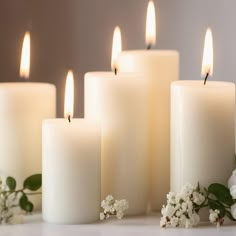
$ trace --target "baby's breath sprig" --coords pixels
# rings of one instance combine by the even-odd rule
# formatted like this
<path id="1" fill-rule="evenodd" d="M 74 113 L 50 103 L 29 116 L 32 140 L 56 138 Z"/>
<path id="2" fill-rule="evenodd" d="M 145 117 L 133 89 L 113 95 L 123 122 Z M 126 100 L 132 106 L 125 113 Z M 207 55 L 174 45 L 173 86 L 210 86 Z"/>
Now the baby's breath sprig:
<path id="1" fill-rule="evenodd" d="M 196 226 L 200 221 L 199 211 L 203 208 L 209 207 L 209 221 L 214 224 L 218 227 L 223 224 L 225 216 L 234 221 L 236 221 L 234 214 L 233 208 L 236 203 L 236 201 L 232 194 L 231 188 L 229 188 L 221 184 L 217 183 L 213 183 L 206 188 L 200 188 L 199 184 L 195 189 L 191 184 L 187 184 L 183 187 L 181 191 L 177 193 L 171 192 L 167 195 L 167 204 L 163 207 L 161 211 L 162 215 L 160 223 L 161 227 L 166 227 L 170 226 L 175 227 L 189 227 Z"/>
<path id="2" fill-rule="evenodd" d="M 108 195 L 101 203 L 101 207 L 103 208 L 103 212 L 100 213 L 100 220 L 104 220 L 109 218 L 112 214 L 113 215 L 117 217 L 117 219 L 122 219 L 124 215 L 124 211 L 128 209 L 128 204 L 127 200 L 124 199 L 120 200 L 115 200 L 113 196 L 112 195 Z"/>

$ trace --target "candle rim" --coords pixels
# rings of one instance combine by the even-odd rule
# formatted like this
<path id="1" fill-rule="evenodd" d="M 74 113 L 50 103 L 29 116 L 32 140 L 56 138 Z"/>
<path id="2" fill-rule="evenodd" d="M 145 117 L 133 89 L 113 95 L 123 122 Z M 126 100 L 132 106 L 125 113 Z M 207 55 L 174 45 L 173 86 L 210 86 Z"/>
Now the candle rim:
<path id="1" fill-rule="evenodd" d="M 162 49 L 158 50 L 160 49 L 144 50 L 135 49 L 133 50 L 125 50 L 121 52 L 119 56 L 123 54 L 125 55 L 132 54 L 142 55 L 143 54 L 151 56 L 157 56 L 155 55 L 166 56 L 179 55 L 179 52 L 176 50 L 166 50 Z"/>
<path id="2" fill-rule="evenodd" d="M 89 78 L 93 78 L 102 77 L 108 79 L 114 79 L 119 80 L 123 77 L 131 79 L 138 79 L 143 77 L 142 73 L 128 72 L 118 72 L 116 76 L 114 73 L 115 72 L 103 71 L 92 71 L 94 72 L 89 72 L 85 73 L 85 79 Z"/>
<path id="3" fill-rule="evenodd" d="M 178 80 L 180 81 L 175 81 L 171 83 L 171 86 L 186 87 L 199 89 L 203 88 L 218 89 L 216 88 L 228 87 L 228 88 L 233 86 L 234 88 L 235 86 L 236 85 L 232 82 L 224 81 L 207 81 L 206 85 L 203 84 L 202 80 Z"/>
<path id="4" fill-rule="evenodd" d="M 84 127 L 84 125 L 88 124 L 88 126 L 92 126 L 92 125 L 96 126 L 100 128 L 101 126 L 101 121 L 95 119 L 81 118 L 73 118 L 72 122 L 70 123 L 64 118 L 46 118 L 45 120 L 44 118 L 42 122 L 43 126 L 52 125 L 64 124 L 70 126 L 74 125 L 75 124 L 84 124 L 80 126 L 83 127 Z"/>
<path id="5" fill-rule="evenodd" d="M 45 82 L 46 83 L 42 82 L 32 82 L 34 81 L 28 82 L 29 81 L 25 82 L 16 82 L 12 81 L 14 82 L 1 82 L 0 85 L 0 89 L 12 89 L 26 88 L 30 88 L 35 87 L 40 89 L 41 88 L 49 87 L 53 88 L 57 88 L 56 87 L 54 84 Z M 17 85 L 17 88 L 16 87 Z"/>

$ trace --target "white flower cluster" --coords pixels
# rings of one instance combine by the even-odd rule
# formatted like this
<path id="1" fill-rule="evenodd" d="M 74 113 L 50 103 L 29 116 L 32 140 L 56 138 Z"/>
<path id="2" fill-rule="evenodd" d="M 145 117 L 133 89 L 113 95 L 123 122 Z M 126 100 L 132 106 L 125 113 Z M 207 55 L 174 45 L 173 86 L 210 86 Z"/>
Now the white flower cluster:
<path id="1" fill-rule="evenodd" d="M 198 188 L 198 190 L 193 188 L 190 184 L 186 184 L 179 193 L 170 192 L 167 196 L 167 205 L 164 205 L 161 212 L 162 216 L 160 222 L 160 226 L 163 227 L 171 226 L 174 227 L 186 227 L 186 228 L 197 225 L 199 223 L 200 219 L 198 212 L 199 206 L 203 204 L 205 200 L 203 193 L 202 194 Z"/>
<path id="2" fill-rule="evenodd" d="M 11 193 L 10 194 L 9 189 L 6 184 L 3 183 L 2 179 L 0 179 L 0 222 L 1 224 L 10 223 L 18 223 L 22 222 L 23 219 L 21 215 L 20 217 L 19 215 L 21 212 L 20 208 L 19 207 L 19 199 L 21 196 L 21 194 L 19 193 Z"/>
<path id="3" fill-rule="evenodd" d="M 234 170 L 231 176 L 228 181 L 228 187 L 230 190 L 231 195 L 234 200 L 236 200 L 236 170 Z M 231 213 L 234 219 L 236 219 L 236 203 L 234 203 L 231 207 Z"/>
<path id="4" fill-rule="evenodd" d="M 128 204 L 127 200 L 123 199 L 124 200 L 115 200 L 113 196 L 112 195 L 108 195 L 101 203 L 101 207 L 103 208 L 103 212 L 100 213 L 100 220 L 104 220 L 109 218 L 110 215 L 114 215 L 118 218 L 116 219 L 122 219 L 124 215 L 124 211 L 128 209 Z"/>
<path id="5" fill-rule="evenodd" d="M 209 219 L 211 223 L 216 224 L 217 227 L 221 226 L 222 225 L 223 225 L 224 220 L 225 219 L 220 216 L 220 211 L 216 209 L 214 210 L 210 209 Z"/>

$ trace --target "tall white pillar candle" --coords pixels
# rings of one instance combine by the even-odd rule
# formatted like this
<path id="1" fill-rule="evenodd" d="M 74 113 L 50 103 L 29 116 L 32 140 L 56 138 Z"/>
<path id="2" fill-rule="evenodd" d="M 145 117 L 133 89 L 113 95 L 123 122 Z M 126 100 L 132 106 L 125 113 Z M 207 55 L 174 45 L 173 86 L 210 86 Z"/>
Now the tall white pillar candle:
<path id="1" fill-rule="evenodd" d="M 42 183 L 43 197 L 43 204 L 42 211 L 44 220 L 51 223 L 71 224 L 88 223 L 93 222 L 99 219 L 101 196 L 101 162 L 100 158 L 101 146 L 101 135 L 99 122 L 95 121 L 90 121 L 83 119 L 72 119 L 73 113 L 73 74 L 69 72 L 67 78 L 65 105 L 65 116 L 69 119 L 51 119 L 43 121 L 42 133 L 43 175 Z"/>
<path id="2" fill-rule="evenodd" d="M 146 212 L 149 185 L 148 172 L 148 113 L 147 109 L 148 97 L 147 85 L 146 81 L 141 77 L 135 74 L 119 73 L 115 74 L 111 72 L 92 72 L 85 75 L 85 118 L 101 120 L 102 128 L 102 198 L 111 193 L 117 199 L 128 199 L 129 205 L 128 214 L 140 214 Z"/>
<path id="3" fill-rule="evenodd" d="M 17 180 L 18 188 L 22 188 L 24 179 L 32 174 L 41 173 L 41 130 L 42 120 L 46 118 L 54 118 L 56 114 L 56 89 L 54 85 L 45 83 L 34 83 L 24 81 L 26 82 L 8 83 L 0 83 L 0 164 L 0 175 L 5 177 L 12 176 Z M 29 77 L 30 38 L 28 33 L 26 33 L 23 46 L 20 75 L 26 79 Z M 39 209 L 41 206 L 41 196 L 30 196 L 34 204 L 34 209 Z"/>
<path id="4" fill-rule="evenodd" d="M 178 80 L 179 68 L 179 59 L 178 52 L 174 51 L 154 50 L 139 50 L 135 51 L 123 51 L 119 57 L 119 68 L 121 72 L 131 72 L 142 73 L 149 86 L 142 88 L 147 90 L 149 94 L 149 99 L 148 110 L 150 118 L 149 126 L 150 138 L 149 152 L 151 164 L 151 200 L 152 210 L 160 210 L 166 199 L 166 195 L 169 191 L 170 185 L 170 128 L 170 85 L 172 81 Z"/>
<path id="5" fill-rule="evenodd" d="M 212 183 L 217 182 L 226 184 L 229 177 L 232 172 L 234 165 L 234 124 L 235 102 L 235 85 L 232 83 L 207 81 L 205 86 L 202 81 L 178 81 L 172 83 L 171 88 L 171 191 L 179 191 L 184 184 L 189 183 L 196 187 L 198 182 L 203 186 L 207 186 Z"/>
<path id="6" fill-rule="evenodd" d="M 179 57 L 178 52 L 169 50 L 136 50 L 132 51 L 123 51 L 120 55 L 118 59 L 119 70 L 122 72 L 134 72 L 143 74 L 145 79 L 148 83 L 148 87 L 142 89 L 147 89 L 149 94 L 149 101 L 148 110 L 150 118 L 149 123 L 149 136 L 150 140 L 149 147 L 150 171 L 151 178 L 150 201 L 152 210 L 160 210 L 166 201 L 166 195 L 169 191 L 170 187 L 170 130 L 170 83 L 173 81 L 178 80 L 179 68 Z M 156 42 L 156 27 L 155 10 L 153 1 L 149 1 L 147 10 L 146 33 L 146 41 L 147 49 L 150 49 Z"/>

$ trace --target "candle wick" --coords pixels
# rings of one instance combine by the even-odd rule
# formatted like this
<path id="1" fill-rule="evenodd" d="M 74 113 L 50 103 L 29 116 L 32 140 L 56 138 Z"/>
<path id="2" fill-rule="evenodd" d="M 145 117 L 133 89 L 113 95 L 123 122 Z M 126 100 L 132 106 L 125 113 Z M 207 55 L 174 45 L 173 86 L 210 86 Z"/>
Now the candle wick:
<path id="1" fill-rule="evenodd" d="M 23 76 L 19 78 L 21 79 L 21 80 L 25 82 L 26 81 L 28 81 L 27 77 Z"/>
<path id="2" fill-rule="evenodd" d="M 69 124 L 71 122 L 71 118 L 69 114 L 68 116 L 68 118 Z"/>
<path id="3" fill-rule="evenodd" d="M 204 80 L 204 86 L 206 83 L 207 79 L 209 75 L 209 72 L 207 72 L 207 73 Z"/>
<path id="4" fill-rule="evenodd" d="M 147 50 L 150 50 L 152 45 L 151 44 L 151 43 L 147 45 Z"/>
<path id="5" fill-rule="evenodd" d="M 114 68 L 114 72 L 116 76 L 117 74 L 117 68 Z"/>

